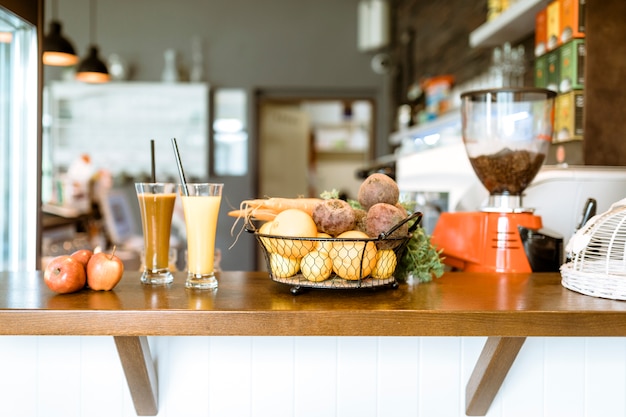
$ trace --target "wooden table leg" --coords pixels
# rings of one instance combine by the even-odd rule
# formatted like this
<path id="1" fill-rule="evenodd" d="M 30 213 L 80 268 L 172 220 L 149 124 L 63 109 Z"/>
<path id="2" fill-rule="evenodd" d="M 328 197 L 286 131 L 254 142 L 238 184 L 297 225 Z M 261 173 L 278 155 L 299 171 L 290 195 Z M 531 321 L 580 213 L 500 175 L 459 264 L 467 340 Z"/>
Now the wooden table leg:
<path id="1" fill-rule="evenodd" d="M 487 340 L 466 387 L 466 415 L 471 416 L 482 416 L 486 415 L 502 383 L 526 339 L 525 337 L 488 337 Z"/>
<path id="2" fill-rule="evenodd" d="M 156 416 L 158 413 L 158 397 L 156 375 L 156 371 L 152 360 L 148 343 L 146 336 L 114 336 L 115 342 L 131 395 L 138 416 Z"/>

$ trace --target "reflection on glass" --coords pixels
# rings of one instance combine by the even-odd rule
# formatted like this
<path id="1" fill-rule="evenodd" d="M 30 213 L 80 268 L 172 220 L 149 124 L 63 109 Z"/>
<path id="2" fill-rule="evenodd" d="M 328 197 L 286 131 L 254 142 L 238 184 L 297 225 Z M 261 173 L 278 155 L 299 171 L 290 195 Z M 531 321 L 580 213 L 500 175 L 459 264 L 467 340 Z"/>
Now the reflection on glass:
<path id="1" fill-rule="evenodd" d="M 248 137 L 246 124 L 247 118 L 247 102 L 246 91 L 239 89 L 217 89 L 214 96 L 215 114 L 215 119 L 213 123 L 214 153 L 213 167 L 216 174 L 222 176 L 226 175 L 237 176 L 247 175 L 247 164 Z"/>

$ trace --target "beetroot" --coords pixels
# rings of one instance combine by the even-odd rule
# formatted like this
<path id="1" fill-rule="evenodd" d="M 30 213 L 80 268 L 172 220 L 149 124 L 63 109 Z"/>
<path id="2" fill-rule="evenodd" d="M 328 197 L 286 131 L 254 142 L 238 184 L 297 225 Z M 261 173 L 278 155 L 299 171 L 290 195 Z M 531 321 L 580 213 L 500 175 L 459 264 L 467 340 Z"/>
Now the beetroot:
<path id="1" fill-rule="evenodd" d="M 398 202 L 399 196 L 399 189 L 397 183 L 390 177 L 381 173 L 375 173 L 368 176 L 362 183 L 359 189 L 357 198 L 362 207 L 366 211 L 375 204 L 380 203 L 385 203 L 394 205 Z"/>
<path id="2" fill-rule="evenodd" d="M 367 215 L 366 211 L 362 209 L 354 209 L 355 215 L 355 230 L 361 231 L 367 234 L 366 229 L 365 220 Z"/>
<path id="3" fill-rule="evenodd" d="M 376 203 L 368 210 L 365 220 L 366 232 L 371 238 L 379 237 L 381 233 L 385 233 L 402 221 L 407 218 L 406 211 L 394 205 L 383 203 Z M 405 223 L 387 237 L 396 238 L 408 237 L 408 224 Z M 390 249 L 399 245 L 399 241 L 383 241 L 376 242 L 379 249 Z"/>
<path id="4" fill-rule="evenodd" d="M 314 208 L 312 213 L 312 217 L 317 227 L 319 232 L 327 233 L 332 236 L 336 236 L 346 231 L 352 230 L 355 226 L 355 213 L 352 207 L 346 201 L 338 199 L 327 199 L 317 204 Z"/>

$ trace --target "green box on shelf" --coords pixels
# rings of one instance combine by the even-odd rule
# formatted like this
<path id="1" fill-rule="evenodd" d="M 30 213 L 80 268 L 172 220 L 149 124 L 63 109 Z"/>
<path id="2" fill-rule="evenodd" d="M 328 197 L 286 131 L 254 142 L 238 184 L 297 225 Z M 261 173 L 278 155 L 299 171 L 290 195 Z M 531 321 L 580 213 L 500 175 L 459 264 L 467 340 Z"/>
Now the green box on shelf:
<path id="1" fill-rule="evenodd" d="M 543 55 L 535 58 L 535 66 L 534 83 L 535 87 L 542 88 L 546 88 L 548 84 L 548 66 L 547 55 Z"/>
<path id="2" fill-rule="evenodd" d="M 564 93 L 574 90 L 580 90 L 584 88 L 584 72 L 585 50 L 585 39 L 573 39 L 560 47 L 560 70 L 559 92 Z"/>
<path id="3" fill-rule="evenodd" d="M 548 52 L 546 55 L 547 63 L 547 81 L 546 88 L 553 90 L 558 92 L 558 88 L 560 79 L 560 48 Z"/>

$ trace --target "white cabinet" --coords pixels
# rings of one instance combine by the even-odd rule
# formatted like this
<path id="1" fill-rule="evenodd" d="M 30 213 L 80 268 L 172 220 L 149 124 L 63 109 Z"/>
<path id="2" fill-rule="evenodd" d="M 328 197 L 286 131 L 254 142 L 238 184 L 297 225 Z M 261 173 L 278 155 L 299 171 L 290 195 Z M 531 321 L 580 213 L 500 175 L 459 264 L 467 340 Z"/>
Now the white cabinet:
<path id="1" fill-rule="evenodd" d="M 176 180 L 178 176 L 171 140 L 176 137 L 187 178 L 205 178 L 208 174 L 208 105 L 209 93 L 208 86 L 202 83 L 176 84 L 138 82 L 93 85 L 75 82 L 57 82 L 47 87 L 47 116 L 44 123 L 47 145 L 45 157 L 55 169 L 67 167 L 82 154 L 89 154 L 94 169 L 107 169 L 114 175 L 124 173 L 131 175 L 149 175 L 151 171 L 150 139 L 155 139 L 156 180 L 163 181 L 169 178 Z"/>

